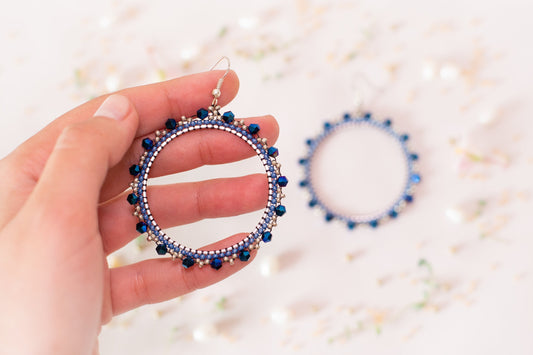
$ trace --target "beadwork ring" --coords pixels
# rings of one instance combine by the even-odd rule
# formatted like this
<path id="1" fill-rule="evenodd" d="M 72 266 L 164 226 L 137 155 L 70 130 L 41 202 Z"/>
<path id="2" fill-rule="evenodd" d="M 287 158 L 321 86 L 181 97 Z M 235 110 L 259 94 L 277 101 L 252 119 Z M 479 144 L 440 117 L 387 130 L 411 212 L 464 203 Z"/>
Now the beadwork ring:
<path id="1" fill-rule="evenodd" d="M 358 225 L 366 225 L 375 228 L 387 220 L 396 218 L 406 205 L 413 201 L 413 195 L 416 185 L 421 181 L 421 177 L 417 170 L 416 163 L 419 158 L 418 154 L 410 151 L 408 145 L 409 135 L 397 133 L 393 129 L 391 120 L 378 121 L 369 113 L 353 117 L 347 112 L 338 122 L 325 122 L 323 132 L 316 137 L 306 141 L 308 148 L 307 155 L 298 162 L 304 167 L 304 179 L 300 182 L 300 186 L 308 191 L 310 198 L 308 203 L 309 207 L 317 208 L 323 212 L 325 220 L 329 222 L 336 220 L 346 224 L 349 229 L 353 229 Z M 317 151 L 321 149 L 325 141 L 334 137 L 334 134 L 351 127 L 356 128 L 373 128 L 393 138 L 398 144 L 402 155 L 405 159 L 407 176 L 398 196 L 391 199 L 392 203 L 380 208 L 372 213 L 357 213 L 342 211 L 337 207 L 327 203 L 324 194 L 318 191 L 316 183 L 313 179 L 313 171 L 317 168 L 315 159 Z M 342 174 L 342 167 L 338 166 L 337 174 Z M 349 161 L 342 164 L 350 164 Z M 350 195 L 343 198 L 351 198 Z"/>
<path id="2" fill-rule="evenodd" d="M 282 190 L 288 183 L 288 179 L 280 174 L 280 165 L 277 161 L 278 149 L 272 146 L 268 147 L 266 138 L 259 138 L 260 125 L 256 124 L 245 125 L 243 120 L 237 121 L 231 111 L 220 114 L 218 103 L 220 92 L 219 87 L 213 91 L 213 104 L 207 109 L 198 109 L 196 116 L 176 120 L 171 118 L 166 121 L 165 128 L 155 132 L 155 138 L 146 138 L 141 142 L 145 151 L 142 155 L 139 163 L 130 167 L 130 174 L 135 177 L 131 185 L 133 192 L 127 196 L 128 203 L 135 206 L 134 214 L 139 220 L 135 229 L 141 234 L 147 233 L 147 239 L 156 243 L 156 252 L 160 255 L 170 254 L 174 259 L 180 259 L 184 268 L 188 269 L 196 264 L 200 267 L 209 264 L 213 268 L 218 270 L 222 267 L 224 262 L 234 263 L 237 258 L 244 263 L 251 257 L 250 250 L 259 248 L 260 242 L 269 243 L 272 238 L 272 228 L 277 225 L 277 218 L 283 216 L 286 212 L 286 207 L 280 203 L 284 196 Z M 159 153 L 170 143 L 185 134 L 199 130 L 218 130 L 232 134 L 245 141 L 258 155 L 265 169 L 268 181 L 268 201 L 261 218 L 255 229 L 239 242 L 225 248 L 214 250 L 197 250 L 183 245 L 172 239 L 162 231 L 152 215 L 147 196 L 147 186 L 150 170 Z"/>

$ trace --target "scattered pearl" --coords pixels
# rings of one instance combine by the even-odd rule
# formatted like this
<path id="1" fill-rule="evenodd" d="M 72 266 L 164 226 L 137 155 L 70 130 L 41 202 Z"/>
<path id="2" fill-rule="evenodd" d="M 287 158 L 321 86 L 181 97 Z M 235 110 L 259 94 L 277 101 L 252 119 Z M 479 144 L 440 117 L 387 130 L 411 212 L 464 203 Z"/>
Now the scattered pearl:
<path id="1" fill-rule="evenodd" d="M 458 207 L 451 207 L 446 209 L 445 213 L 448 219 L 452 222 L 456 224 L 464 223 L 465 219 L 465 215 L 463 210 Z"/>
<path id="2" fill-rule="evenodd" d="M 198 49 L 195 47 L 188 47 L 190 48 L 185 48 L 181 50 L 180 55 L 183 60 L 190 60 L 195 58 L 198 54 Z"/>
<path id="3" fill-rule="evenodd" d="M 280 263 L 279 258 L 275 256 L 270 255 L 263 258 L 260 265 L 260 272 L 262 276 L 268 277 L 270 276 L 278 273 L 280 268 Z"/>
<path id="4" fill-rule="evenodd" d="M 106 90 L 109 92 L 114 92 L 118 90 L 120 86 L 120 80 L 118 76 L 116 75 L 111 75 L 107 77 L 105 82 Z"/>
<path id="5" fill-rule="evenodd" d="M 434 62 L 430 61 L 426 61 L 423 63 L 422 70 L 422 75 L 423 79 L 427 80 L 431 80 L 435 78 L 436 74 L 436 66 Z"/>
<path id="6" fill-rule="evenodd" d="M 487 125 L 492 124 L 498 117 L 498 111 L 492 108 L 490 108 L 483 111 L 481 112 L 478 117 L 478 121 L 480 124 Z"/>
<path id="7" fill-rule="evenodd" d="M 271 311 L 270 316 L 272 322 L 276 324 L 284 324 L 288 322 L 292 317 L 292 313 L 289 309 L 283 308 L 279 308 Z"/>
<path id="8" fill-rule="evenodd" d="M 440 79 L 451 81 L 458 79 L 460 72 L 459 68 L 457 66 L 447 63 L 449 64 L 444 64 L 440 69 L 439 75 L 440 74 Z"/>
<path id="9" fill-rule="evenodd" d="M 258 22 L 258 19 L 255 17 L 241 17 L 240 19 L 239 17 L 238 23 L 241 28 L 247 29 L 251 29 L 257 26 Z"/>
<path id="10" fill-rule="evenodd" d="M 194 329 L 193 334 L 193 339 L 198 342 L 203 342 L 211 340 L 218 336 L 218 331 L 217 327 L 213 324 L 205 324 Z"/>

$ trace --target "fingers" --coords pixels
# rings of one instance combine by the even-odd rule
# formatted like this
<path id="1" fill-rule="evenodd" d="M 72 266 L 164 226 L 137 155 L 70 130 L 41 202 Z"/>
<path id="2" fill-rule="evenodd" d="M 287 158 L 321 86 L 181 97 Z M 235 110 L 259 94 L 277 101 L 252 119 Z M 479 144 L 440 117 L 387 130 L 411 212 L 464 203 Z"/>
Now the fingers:
<path id="1" fill-rule="evenodd" d="M 198 108 L 209 106 L 212 100 L 211 92 L 216 86 L 218 79 L 223 75 L 224 71 L 208 71 L 154 84 L 131 88 L 119 91 L 119 94 L 128 98 L 135 108 L 140 118 L 140 122 L 135 136 L 142 136 L 161 128 L 161 124 L 166 118 L 173 117 L 190 116 L 194 114 Z M 34 181 L 38 180 L 48 157 L 52 151 L 59 136 L 67 126 L 81 122 L 92 116 L 97 109 L 109 95 L 104 95 L 75 108 L 54 121 L 19 147 L 14 153 L 19 160 L 30 161 L 32 166 L 23 168 L 31 175 Z M 222 94 L 218 101 L 224 106 L 234 98 L 238 90 L 239 82 L 235 73 L 231 71 L 227 76 L 222 86 Z"/>
<path id="2" fill-rule="evenodd" d="M 211 130 L 203 130 L 189 133 L 181 136 L 166 147 L 157 158 L 150 172 L 150 176 L 154 177 L 176 173 L 193 169 L 208 164 L 221 164 L 236 161 L 253 156 L 255 153 L 247 143 L 235 136 L 226 132 Z M 111 169 L 102 190 L 101 201 L 105 201 L 115 196 L 127 188 L 132 179 L 128 167 L 137 162 L 143 151 L 141 144 L 142 138 L 138 138 L 132 146 L 120 163 Z M 246 124 L 257 123 L 261 126 L 260 136 L 266 138 L 271 146 L 278 139 L 279 127 L 272 115 L 245 119 Z"/>
<path id="3" fill-rule="evenodd" d="M 98 203 L 100 190 L 108 170 L 120 160 L 131 144 L 138 126 L 138 115 L 131 103 L 124 95 L 111 95 L 95 113 L 95 117 L 67 126 L 60 135 L 40 178 L 30 198 L 37 206 L 45 205 L 53 216 L 59 216 L 67 218 L 72 215 L 91 214 L 96 218 L 96 207 Z M 83 218 L 94 223 L 95 219 Z"/>
<path id="4" fill-rule="evenodd" d="M 199 182 L 150 187 L 147 193 L 154 218 L 162 229 L 194 222 L 206 218 L 228 217 L 254 211 L 262 208 L 266 205 L 268 189 L 267 180 L 265 174 L 255 174 L 242 177 L 211 180 Z M 104 250 L 107 255 L 125 245 L 138 236 L 135 226 L 138 221 L 132 214 L 132 209 L 126 201 L 126 194 L 123 194 L 102 206 L 99 211 L 100 230 L 102 235 Z"/>
<path id="5" fill-rule="evenodd" d="M 256 254 L 255 250 L 250 252 L 252 257 L 246 263 L 236 259 L 234 266 L 227 263 L 219 270 L 214 270 L 209 266 L 205 266 L 201 269 L 196 265 L 190 269 L 186 269 L 181 266 L 180 260 L 164 259 L 152 259 L 123 267 L 112 269 L 110 277 L 111 285 L 111 296 L 113 308 L 113 314 L 117 315 L 146 304 L 156 303 L 175 298 L 198 289 L 207 287 L 224 279 L 239 271 L 252 261 Z M 204 248 L 209 250 L 223 248 L 243 239 L 246 234 L 238 234 Z"/>

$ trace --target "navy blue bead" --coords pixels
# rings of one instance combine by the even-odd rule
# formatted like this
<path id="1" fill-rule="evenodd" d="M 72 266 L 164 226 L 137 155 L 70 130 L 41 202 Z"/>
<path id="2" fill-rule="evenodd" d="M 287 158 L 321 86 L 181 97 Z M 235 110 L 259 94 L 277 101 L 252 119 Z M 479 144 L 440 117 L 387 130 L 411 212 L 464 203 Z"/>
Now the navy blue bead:
<path id="1" fill-rule="evenodd" d="M 281 187 L 286 187 L 288 185 L 288 181 L 287 177 L 283 176 L 280 176 L 277 180 L 277 184 Z"/>
<path id="2" fill-rule="evenodd" d="M 324 123 L 324 127 L 327 131 L 328 130 L 331 128 L 331 123 L 327 122 Z"/>
<path id="3" fill-rule="evenodd" d="M 317 201 L 313 199 L 314 200 L 310 200 L 308 204 L 310 206 L 308 207 L 313 207 L 317 205 L 318 203 L 318 201 Z"/>
<path id="4" fill-rule="evenodd" d="M 139 201 L 139 197 L 133 193 L 128 195 L 127 200 L 130 205 L 134 205 Z"/>
<path id="5" fill-rule="evenodd" d="M 267 154 L 272 157 L 277 157 L 279 155 L 279 151 L 278 149 L 274 147 L 269 147 L 271 148 L 268 148 Z"/>
<path id="6" fill-rule="evenodd" d="M 313 144 L 313 140 L 311 139 L 307 139 L 306 142 L 307 145 L 312 145 Z"/>
<path id="7" fill-rule="evenodd" d="M 350 221 L 347 223 L 347 227 L 351 230 L 352 230 L 356 227 L 356 223 L 352 221 Z"/>
<path id="8" fill-rule="evenodd" d="M 218 270 L 222 267 L 222 260 L 220 258 L 216 258 L 212 260 L 210 265 L 211 265 L 212 268 Z"/>
<path id="9" fill-rule="evenodd" d="M 299 185 L 302 187 L 304 187 L 308 185 L 308 181 L 307 180 L 304 180 L 300 181 Z"/>
<path id="10" fill-rule="evenodd" d="M 276 207 L 275 210 L 276 215 L 281 217 L 282 216 L 286 213 L 286 207 L 282 205 L 280 205 Z"/>
<path id="11" fill-rule="evenodd" d="M 328 223 L 329 222 L 333 220 L 335 216 L 331 213 L 327 213 L 325 217 L 325 219 Z"/>
<path id="12" fill-rule="evenodd" d="M 263 243 L 264 241 L 266 243 L 271 242 L 272 238 L 272 233 L 270 232 L 266 232 L 264 233 L 263 233 L 262 237 Z"/>
<path id="13" fill-rule="evenodd" d="M 182 264 L 185 269 L 187 269 L 191 267 L 195 264 L 195 260 L 193 258 L 189 257 L 183 259 Z"/>
<path id="14" fill-rule="evenodd" d="M 158 244 L 156 248 L 156 251 L 158 255 L 165 255 L 168 251 L 166 245 L 162 244 Z"/>
<path id="15" fill-rule="evenodd" d="M 222 116 L 222 119 L 227 123 L 232 123 L 234 120 L 234 115 L 231 111 L 227 111 L 229 112 L 225 112 Z"/>
<path id="16" fill-rule="evenodd" d="M 420 175 L 418 174 L 412 174 L 411 177 L 411 182 L 415 183 L 417 183 L 415 184 L 420 183 L 421 179 Z"/>
<path id="17" fill-rule="evenodd" d="M 300 166 L 301 165 L 305 165 L 307 163 L 307 159 L 303 158 L 302 157 L 299 161 Z"/>
<path id="18" fill-rule="evenodd" d="M 392 218 L 396 218 L 398 216 L 398 212 L 394 211 L 396 210 L 391 210 L 388 215 Z"/>
<path id="19" fill-rule="evenodd" d="M 406 141 L 409 139 L 409 135 L 408 134 L 405 134 L 401 135 L 400 139 L 405 142 Z"/>
<path id="20" fill-rule="evenodd" d="M 404 199 L 407 203 L 411 203 L 413 200 L 413 196 L 409 195 L 406 195 Z"/>
<path id="21" fill-rule="evenodd" d="M 246 262 L 250 259 L 251 255 L 249 251 L 245 250 L 242 250 L 239 255 L 239 259 L 244 262 Z"/>
<path id="22" fill-rule="evenodd" d="M 144 138 L 142 142 L 142 147 L 147 150 L 152 150 L 153 146 L 153 141 L 151 139 L 147 138 Z"/>
<path id="23" fill-rule="evenodd" d="M 347 121 L 351 119 L 351 115 L 349 113 L 345 113 L 343 117 L 345 121 L 346 120 Z"/>
<path id="24" fill-rule="evenodd" d="M 139 166 L 137 165 L 132 165 L 129 169 L 129 171 L 132 176 L 136 176 L 139 175 L 139 174 L 141 170 Z"/>
<path id="25" fill-rule="evenodd" d="M 416 153 L 412 153 L 411 155 L 410 153 L 410 159 L 413 161 L 417 161 L 419 158 L 417 154 Z"/>
<path id="26" fill-rule="evenodd" d="M 176 128 L 177 124 L 176 120 L 171 118 L 166 121 L 165 125 L 167 129 L 172 130 Z"/>
<path id="27" fill-rule="evenodd" d="M 373 220 L 369 222 L 369 225 L 373 228 L 377 228 L 379 223 L 378 222 L 377 220 Z"/>
<path id="28" fill-rule="evenodd" d="M 363 116 L 364 119 L 367 120 L 371 119 L 372 115 L 370 112 L 366 112 Z"/>
<path id="29" fill-rule="evenodd" d="M 201 119 L 203 119 L 207 117 L 208 115 L 208 111 L 206 109 L 202 108 L 198 110 L 197 111 L 197 117 Z"/>
<path id="30" fill-rule="evenodd" d="M 392 123 L 393 122 L 389 119 L 387 119 L 384 121 L 384 125 L 388 127 L 390 127 Z"/>
<path id="31" fill-rule="evenodd" d="M 143 233 L 147 232 L 147 227 L 146 223 L 143 222 L 139 222 L 138 224 L 137 222 L 136 229 L 139 233 Z"/>
<path id="32" fill-rule="evenodd" d="M 253 134 L 257 134 L 260 130 L 260 126 L 257 124 L 250 124 L 248 127 L 248 129 L 249 133 Z"/>

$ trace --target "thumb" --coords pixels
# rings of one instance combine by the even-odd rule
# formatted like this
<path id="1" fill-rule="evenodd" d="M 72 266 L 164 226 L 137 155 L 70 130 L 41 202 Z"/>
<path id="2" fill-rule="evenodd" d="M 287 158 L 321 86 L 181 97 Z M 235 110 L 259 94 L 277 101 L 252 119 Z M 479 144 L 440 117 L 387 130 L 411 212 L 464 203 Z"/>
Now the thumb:
<path id="1" fill-rule="evenodd" d="M 137 113 L 131 102 L 124 96 L 115 94 L 108 97 L 97 110 L 93 117 L 81 122 L 73 124 L 65 128 L 58 138 L 37 185 L 32 195 L 35 202 L 42 201 L 47 201 L 48 207 L 58 207 L 64 215 L 65 209 L 71 209 L 96 212 L 101 187 L 109 169 L 120 161 L 130 146 L 135 136 L 139 121 Z"/>

